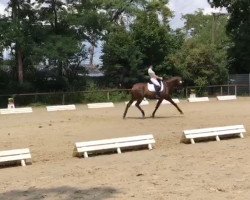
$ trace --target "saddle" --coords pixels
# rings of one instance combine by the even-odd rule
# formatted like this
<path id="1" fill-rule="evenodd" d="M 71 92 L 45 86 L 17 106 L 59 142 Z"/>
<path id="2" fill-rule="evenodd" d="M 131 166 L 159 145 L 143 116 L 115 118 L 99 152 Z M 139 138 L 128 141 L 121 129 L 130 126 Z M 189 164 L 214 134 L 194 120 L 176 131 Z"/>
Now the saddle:
<path id="1" fill-rule="evenodd" d="M 150 82 L 151 83 L 147 83 L 147 87 L 150 92 L 155 92 L 156 91 L 155 86 L 155 85 Z M 162 92 L 164 88 L 164 85 L 162 81 L 159 81 L 159 82 L 161 86 L 160 92 Z"/>

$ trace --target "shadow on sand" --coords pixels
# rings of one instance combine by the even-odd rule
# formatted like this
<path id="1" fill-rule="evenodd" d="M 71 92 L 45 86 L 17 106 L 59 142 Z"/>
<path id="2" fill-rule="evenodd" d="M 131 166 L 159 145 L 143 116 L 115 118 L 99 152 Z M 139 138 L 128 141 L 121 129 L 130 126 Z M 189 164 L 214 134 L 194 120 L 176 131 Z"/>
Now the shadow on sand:
<path id="1" fill-rule="evenodd" d="M 38 200 L 42 199 L 57 200 L 103 200 L 108 199 L 112 197 L 115 197 L 115 194 L 119 193 L 117 190 L 111 187 L 97 187 L 85 189 L 72 187 L 64 186 L 60 187 L 50 188 L 38 188 L 32 187 L 26 190 L 14 190 L 2 193 L 0 193 L 0 199 L 5 200 Z"/>
<path id="2" fill-rule="evenodd" d="M 140 117 L 127 117 L 124 119 L 136 119 L 140 120 L 151 119 L 165 119 L 178 118 L 182 118 L 185 116 L 183 115 L 177 115 L 175 116 L 156 116 L 153 118 L 150 116 L 145 116 L 144 118 Z"/>

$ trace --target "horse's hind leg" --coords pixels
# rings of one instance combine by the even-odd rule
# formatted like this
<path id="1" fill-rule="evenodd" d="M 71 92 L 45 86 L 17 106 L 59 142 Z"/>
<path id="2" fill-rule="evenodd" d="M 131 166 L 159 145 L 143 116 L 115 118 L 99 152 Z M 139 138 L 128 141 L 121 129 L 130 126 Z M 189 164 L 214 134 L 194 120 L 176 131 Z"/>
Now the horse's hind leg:
<path id="1" fill-rule="evenodd" d="M 128 103 L 125 110 L 123 116 L 123 120 L 125 118 L 129 107 L 130 107 L 134 100 L 132 98 Z"/>
<path id="2" fill-rule="evenodd" d="M 139 104 L 142 102 L 142 99 L 139 100 L 138 99 L 135 105 L 141 112 L 142 114 L 142 118 L 146 117 L 145 116 L 145 113 L 144 112 L 140 106 Z"/>

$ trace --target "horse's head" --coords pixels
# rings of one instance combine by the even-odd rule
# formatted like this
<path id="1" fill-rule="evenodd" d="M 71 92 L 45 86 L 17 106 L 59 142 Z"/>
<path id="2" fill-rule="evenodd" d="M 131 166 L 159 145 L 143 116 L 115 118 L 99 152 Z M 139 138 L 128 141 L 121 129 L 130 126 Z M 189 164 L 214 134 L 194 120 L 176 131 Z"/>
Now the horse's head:
<path id="1" fill-rule="evenodd" d="M 177 91 L 181 91 L 183 85 L 183 81 L 181 77 L 177 76 L 175 77 L 173 77 L 167 80 L 166 81 L 166 82 L 169 88 L 170 86 L 172 90 L 173 92 L 173 89 L 177 89 Z"/>
<path id="2" fill-rule="evenodd" d="M 178 85 L 182 85 L 182 78 L 178 76 L 174 76 L 176 77 L 173 77 L 167 80 L 168 82 L 172 82 L 175 83 L 173 84 L 177 86 Z"/>
<path id="3" fill-rule="evenodd" d="M 173 77 L 165 81 L 168 83 L 172 82 L 170 83 L 172 83 L 174 87 L 181 87 L 183 85 L 183 81 L 181 77 L 178 76 L 174 77 Z"/>

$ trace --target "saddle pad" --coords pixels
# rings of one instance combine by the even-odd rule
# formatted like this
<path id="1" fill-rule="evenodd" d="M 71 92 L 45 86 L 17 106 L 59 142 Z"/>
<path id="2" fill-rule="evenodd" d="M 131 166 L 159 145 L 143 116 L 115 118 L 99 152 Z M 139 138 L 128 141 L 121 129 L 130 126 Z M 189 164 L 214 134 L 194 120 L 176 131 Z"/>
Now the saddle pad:
<path id="1" fill-rule="evenodd" d="M 148 90 L 151 92 L 155 92 L 155 89 L 154 84 L 147 83 Z M 161 80 L 160 82 L 161 88 L 160 92 L 162 92 L 164 88 L 164 86 Z"/>

